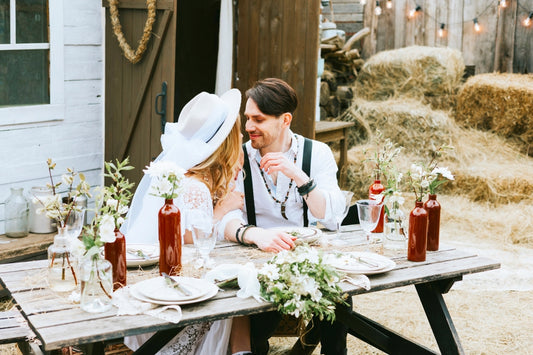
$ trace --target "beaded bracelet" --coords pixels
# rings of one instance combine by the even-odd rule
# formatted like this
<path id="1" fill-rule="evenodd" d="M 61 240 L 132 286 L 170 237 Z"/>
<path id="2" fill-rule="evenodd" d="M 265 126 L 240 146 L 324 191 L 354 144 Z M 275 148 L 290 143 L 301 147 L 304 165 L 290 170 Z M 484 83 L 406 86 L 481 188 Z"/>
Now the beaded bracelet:
<path id="1" fill-rule="evenodd" d="M 235 234 L 235 238 L 238 243 L 242 244 L 242 243 L 239 239 L 239 234 L 241 230 L 245 227 L 247 226 L 241 224 L 237 229 Z"/>

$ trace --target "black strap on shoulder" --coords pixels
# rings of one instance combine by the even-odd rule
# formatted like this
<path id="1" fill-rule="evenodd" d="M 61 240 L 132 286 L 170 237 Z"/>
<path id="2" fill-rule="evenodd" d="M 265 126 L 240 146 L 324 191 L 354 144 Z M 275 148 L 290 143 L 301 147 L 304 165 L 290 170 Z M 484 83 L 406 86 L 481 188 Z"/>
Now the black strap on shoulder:
<path id="1" fill-rule="evenodd" d="M 302 169 L 309 177 L 310 175 L 311 160 L 312 146 L 312 140 L 305 138 L 304 143 L 303 154 Z M 304 227 L 308 227 L 309 224 L 307 210 L 308 212 L 308 207 L 304 199 L 303 201 L 303 215 Z"/>
<path id="2" fill-rule="evenodd" d="M 252 175 L 251 172 L 249 158 L 247 152 L 246 146 L 244 143 L 242 146 L 244 153 L 244 162 L 243 167 L 245 175 L 244 178 L 244 188 L 246 208 L 247 212 L 248 224 L 256 225 L 256 218 L 253 191 Z"/>

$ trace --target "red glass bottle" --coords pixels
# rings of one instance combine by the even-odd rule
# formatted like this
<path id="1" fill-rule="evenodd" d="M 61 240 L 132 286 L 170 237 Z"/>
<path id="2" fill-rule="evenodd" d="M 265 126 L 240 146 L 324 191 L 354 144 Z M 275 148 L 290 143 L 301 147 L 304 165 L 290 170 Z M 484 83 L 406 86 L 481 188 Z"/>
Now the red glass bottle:
<path id="1" fill-rule="evenodd" d="M 125 236 L 118 229 L 115 229 L 115 242 L 111 243 L 105 243 L 104 247 L 105 259 L 109 261 L 112 265 L 113 281 L 113 291 L 114 291 L 126 285 L 127 281 L 126 247 L 126 243 Z"/>
<path id="2" fill-rule="evenodd" d="M 427 228 L 428 224 L 428 213 L 423 207 L 422 201 L 416 201 L 415 208 L 410 213 L 409 219 L 408 242 L 407 259 L 411 261 L 426 261 Z"/>
<path id="3" fill-rule="evenodd" d="M 427 251 L 437 251 L 439 248 L 440 221 L 441 204 L 436 200 L 436 194 L 429 194 L 428 200 L 424 204 L 424 208 L 428 214 L 428 219 L 427 242 Z"/>
<path id="4" fill-rule="evenodd" d="M 159 270 L 162 274 L 164 272 L 170 275 L 178 275 L 181 271 L 182 266 L 181 261 L 182 244 L 181 233 L 181 216 L 179 208 L 173 204 L 173 199 L 165 199 L 165 203 L 158 213 L 158 226 L 160 250 Z"/>
<path id="5" fill-rule="evenodd" d="M 374 182 L 369 188 L 369 199 L 378 201 L 382 204 L 384 196 L 383 193 L 385 189 L 384 185 L 380 181 L 378 177 Z M 378 223 L 376 227 L 371 233 L 383 233 L 384 229 L 384 218 L 385 208 L 382 208 Z"/>

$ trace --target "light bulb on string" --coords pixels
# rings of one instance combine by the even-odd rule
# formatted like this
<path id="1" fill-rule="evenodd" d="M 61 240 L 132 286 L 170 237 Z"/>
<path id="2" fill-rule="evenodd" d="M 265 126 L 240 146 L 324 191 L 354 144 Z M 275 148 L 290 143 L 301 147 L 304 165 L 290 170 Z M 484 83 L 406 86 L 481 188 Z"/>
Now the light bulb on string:
<path id="1" fill-rule="evenodd" d="M 409 14 L 409 18 L 413 19 L 416 15 L 421 9 L 421 8 L 418 4 L 415 8 L 415 9 L 410 10 Z"/>
<path id="2" fill-rule="evenodd" d="M 506 8 L 507 6 L 508 5 L 506 0 L 499 0 L 499 6 L 502 8 Z"/>
<path id="3" fill-rule="evenodd" d="M 380 6 L 380 2 L 378 1 L 376 1 L 376 6 L 374 10 L 374 12 L 376 16 L 380 16 L 382 13 L 382 8 Z"/>
<path id="4" fill-rule="evenodd" d="M 438 36 L 441 38 L 445 36 L 445 24 L 443 23 L 442 22 L 438 31 Z"/>
<path id="5" fill-rule="evenodd" d="M 392 0 L 387 0 L 386 4 L 386 8 L 389 9 L 393 8 L 392 7 Z"/>
<path id="6" fill-rule="evenodd" d="M 364 0 L 360 0 L 360 4 L 362 5 L 366 5 L 366 2 L 368 1 Z"/>
<path id="7" fill-rule="evenodd" d="M 481 28 L 478 22 L 478 19 L 476 18 L 475 17 L 473 21 L 474 23 L 474 30 L 479 33 L 481 30 Z"/>
<path id="8" fill-rule="evenodd" d="M 533 22 L 533 11 L 531 11 L 528 16 L 528 17 L 524 19 L 523 24 L 526 27 L 530 27 Z"/>

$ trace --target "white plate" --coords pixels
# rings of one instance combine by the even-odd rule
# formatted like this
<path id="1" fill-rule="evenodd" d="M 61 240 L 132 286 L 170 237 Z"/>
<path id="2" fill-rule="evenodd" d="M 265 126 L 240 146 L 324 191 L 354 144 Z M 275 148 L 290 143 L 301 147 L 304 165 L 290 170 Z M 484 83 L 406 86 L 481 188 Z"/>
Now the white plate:
<path id="1" fill-rule="evenodd" d="M 297 241 L 301 241 L 310 244 L 316 241 L 321 237 L 322 233 L 320 229 L 313 227 L 293 227 L 288 226 L 284 227 L 278 227 L 270 228 L 270 230 L 277 231 L 281 231 L 297 237 Z"/>
<path id="2" fill-rule="evenodd" d="M 134 286 L 144 296 L 155 300 L 171 302 L 192 300 L 200 297 L 206 294 L 208 290 L 208 282 L 198 279 L 187 277 L 182 277 L 176 276 L 172 278 L 184 286 L 188 290 L 192 293 L 190 295 L 186 295 L 169 285 L 164 277 L 160 276 L 139 282 Z"/>
<path id="3" fill-rule="evenodd" d="M 149 266 L 155 264 L 159 262 L 159 246 L 152 244 L 126 244 L 126 259 L 127 267 Z M 146 257 L 141 257 L 135 253 L 139 250 L 143 252 Z"/>
<path id="4" fill-rule="evenodd" d="M 328 254 L 326 257 L 326 262 L 333 266 L 339 271 L 349 274 L 367 274 L 365 275 L 383 273 L 394 269 L 396 265 L 394 261 L 388 258 L 378 254 L 369 252 L 345 252 L 343 253 Z"/>
<path id="5" fill-rule="evenodd" d="M 156 300 L 145 296 L 139 292 L 138 287 L 139 283 L 136 284 L 130 287 L 130 294 L 137 299 L 141 301 L 147 302 L 160 305 L 183 305 L 201 302 L 211 298 L 215 296 L 218 292 L 219 288 L 215 285 L 206 281 L 205 281 L 208 286 L 206 288 L 207 292 L 202 296 L 198 298 L 188 300 L 178 301 L 168 301 Z"/>

